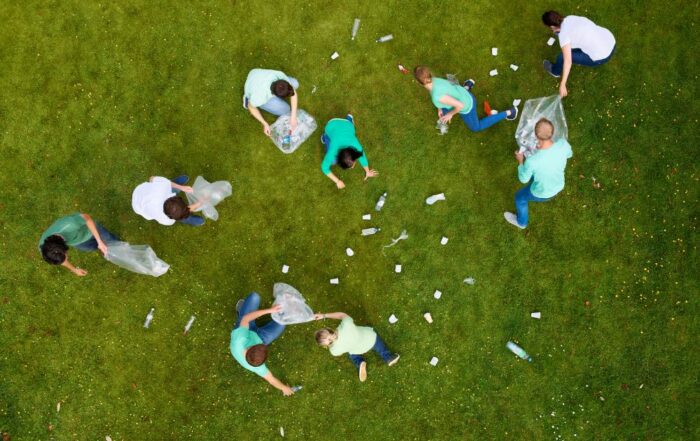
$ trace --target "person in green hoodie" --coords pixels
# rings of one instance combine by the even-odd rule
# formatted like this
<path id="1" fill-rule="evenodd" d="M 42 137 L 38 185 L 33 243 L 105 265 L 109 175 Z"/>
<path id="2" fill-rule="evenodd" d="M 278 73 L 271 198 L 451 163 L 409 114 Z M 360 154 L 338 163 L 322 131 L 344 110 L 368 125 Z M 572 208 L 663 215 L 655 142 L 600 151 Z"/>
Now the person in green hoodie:
<path id="1" fill-rule="evenodd" d="M 338 165 L 344 169 L 354 168 L 358 161 L 365 171 L 365 180 L 378 175 L 377 171 L 369 168 L 368 161 L 362 146 L 356 136 L 356 134 L 353 115 L 349 114 L 344 118 L 333 118 L 326 125 L 321 140 L 326 152 L 321 165 L 322 172 L 332 180 L 336 185 L 338 189 L 343 189 L 345 186 L 344 182 L 335 175 L 330 168 L 334 165 Z"/>

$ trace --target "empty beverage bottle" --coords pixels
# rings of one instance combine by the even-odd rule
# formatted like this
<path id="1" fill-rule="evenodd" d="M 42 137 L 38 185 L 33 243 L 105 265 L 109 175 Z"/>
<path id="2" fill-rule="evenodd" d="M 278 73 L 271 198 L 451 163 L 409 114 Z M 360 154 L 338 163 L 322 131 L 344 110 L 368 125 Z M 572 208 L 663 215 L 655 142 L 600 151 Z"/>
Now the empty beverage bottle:
<path id="1" fill-rule="evenodd" d="M 511 341 L 508 341 L 506 347 L 512 352 L 522 359 L 529 361 L 527 362 L 532 362 L 532 357 L 528 355 L 525 351 L 525 350 L 515 343 Z"/>
<path id="2" fill-rule="evenodd" d="M 291 132 L 286 134 L 282 137 L 282 143 L 283 149 L 288 150 L 291 145 Z"/>
<path id="3" fill-rule="evenodd" d="M 360 23 L 360 19 L 358 18 L 357 17 L 354 21 L 353 25 L 352 30 L 351 40 L 354 40 L 356 36 L 359 29 Z"/>
<path id="4" fill-rule="evenodd" d="M 393 34 L 388 34 L 386 35 L 381 37 L 376 40 L 376 42 L 380 42 L 381 43 L 389 41 L 393 39 Z"/>
<path id="5" fill-rule="evenodd" d="M 448 123 L 444 122 L 440 119 L 438 119 L 436 125 L 436 129 L 438 129 L 441 135 L 448 133 L 449 128 Z"/>
<path id="6" fill-rule="evenodd" d="M 468 285 L 474 285 L 475 283 L 475 279 L 472 277 L 466 277 L 463 282 Z"/>
<path id="7" fill-rule="evenodd" d="M 184 329 L 184 334 L 187 334 L 191 328 L 195 320 L 195 315 L 191 316 Z"/>
<path id="8" fill-rule="evenodd" d="M 154 308 L 151 308 L 145 320 L 144 324 L 144 328 L 149 328 L 152 321 L 154 317 Z"/>
<path id="9" fill-rule="evenodd" d="M 387 195 L 387 192 L 384 192 L 380 197 L 377 202 L 375 206 L 375 211 L 381 211 L 385 203 Z"/>
<path id="10" fill-rule="evenodd" d="M 371 228 L 367 228 L 362 230 L 362 236 L 367 236 L 375 234 L 380 231 L 380 228 L 373 227 Z"/>
<path id="11" fill-rule="evenodd" d="M 301 390 L 304 387 L 301 385 L 296 385 L 291 388 L 294 393 L 295 393 Z"/>

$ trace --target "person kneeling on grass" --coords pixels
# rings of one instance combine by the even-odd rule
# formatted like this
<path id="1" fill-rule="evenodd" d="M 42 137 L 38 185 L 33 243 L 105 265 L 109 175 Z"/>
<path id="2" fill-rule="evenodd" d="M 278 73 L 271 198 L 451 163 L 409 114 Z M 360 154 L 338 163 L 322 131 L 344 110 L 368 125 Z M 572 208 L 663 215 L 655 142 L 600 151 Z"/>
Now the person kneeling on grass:
<path id="1" fill-rule="evenodd" d="M 322 136 L 321 141 L 325 148 L 325 155 L 321 165 L 322 172 L 332 180 L 336 185 L 338 189 L 344 188 L 346 184 L 331 172 L 331 167 L 336 164 L 345 169 L 354 168 L 358 160 L 365 171 L 365 180 L 378 175 L 377 171 L 369 168 L 367 158 L 359 141 L 356 136 L 354 121 L 352 114 L 348 114 L 345 118 L 333 118 L 327 123 Z"/>
<path id="2" fill-rule="evenodd" d="M 482 131 L 505 119 L 516 120 L 518 113 L 517 107 L 512 107 L 508 110 L 487 116 L 480 120 L 477 115 L 477 101 L 471 91 L 475 84 L 474 80 L 466 80 L 462 87 L 442 78 L 433 77 L 429 68 L 425 66 L 417 66 L 414 70 L 414 78 L 429 91 L 432 102 L 437 109 L 439 119 L 444 123 L 449 123 L 454 115 L 459 114 L 467 127 L 474 132 Z"/>
<path id="3" fill-rule="evenodd" d="M 315 314 L 315 320 L 328 318 L 342 321 L 335 331 L 329 328 L 324 328 L 317 331 L 315 335 L 316 341 L 320 346 L 328 348 L 333 356 L 339 356 L 346 353 L 358 370 L 359 380 L 363 383 L 367 377 L 367 364 L 363 354 L 374 349 L 389 366 L 393 366 L 399 361 L 400 355 L 391 352 L 373 328 L 355 325 L 352 318 L 346 314 L 342 312 Z"/>
<path id="4" fill-rule="evenodd" d="M 570 144 L 563 138 L 554 142 L 552 139 L 554 135 L 554 126 L 549 120 L 542 118 L 535 124 L 535 135 L 537 139 L 537 151 L 531 156 L 525 160 L 523 154 L 518 151 L 514 153 L 519 164 L 518 169 L 518 177 L 521 182 L 527 185 L 516 193 L 515 200 L 517 215 L 511 212 L 505 212 L 504 216 L 507 222 L 521 229 L 527 228 L 529 218 L 528 213 L 528 201 L 543 202 L 550 200 L 564 188 L 565 182 L 565 170 L 567 159 L 572 157 L 572 150 Z"/>
<path id="5" fill-rule="evenodd" d="M 192 187 L 184 185 L 189 181 L 188 176 L 184 175 L 171 180 L 156 176 L 137 186 L 132 193 L 132 207 L 135 212 L 148 220 L 156 220 L 159 224 L 168 226 L 172 225 L 177 221 L 187 225 L 198 226 L 202 225 L 206 222 L 203 217 L 190 214 L 199 208 L 200 203 L 188 205 L 182 198 L 177 195 L 180 191 L 187 193 L 193 193 Z"/>
<path id="6" fill-rule="evenodd" d="M 243 106 L 262 124 L 264 132 L 267 136 L 271 135 L 270 127 L 261 114 L 259 108 L 277 116 L 290 114 L 290 127 L 292 131 L 296 130 L 298 122 L 297 115 L 298 95 L 296 91 L 299 87 L 297 79 L 287 76 L 284 72 L 260 68 L 249 71 L 244 87 Z M 291 106 L 284 99 L 288 97 L 290 98 Z"/>
<path id="7" fill-rule="evenodd" d="M 67 258 L 67 250 L 71 247 L 87 252 L 99 249 L 106 256 L 108 248 L 104 241 L 119 241 L 118 237 L 111 233 L 85 213 L 75 213 L 56 220 L 42 235 L 39 242 L 39 246 L 43 259 L 50 264 L 63 266 L 78 276 L 85 276 L 87 271 L 72 265 Z"/>
<path id="8" fill-rule="evenodd" d="M 230 350 L 234 358 L 241 366 L 263 378 L 270 384 L 281 391 L 286 396 L 291 396 L 294 392 L 291 387 L 283 383 L 274 376 L 264 364 L 268 355 L 268 346 L 284 332 L 285 326 L 272 320 L 259 328 L 254 321 L 261 316 L 277 312 L 282 309 L 280 305 L 275 305 L 268 309 L 257 310 L 260 304 L 260 295 L 254 292 L 244 300 L 240 300 L 237 305 L 238 318 L 231 334 Z"/>

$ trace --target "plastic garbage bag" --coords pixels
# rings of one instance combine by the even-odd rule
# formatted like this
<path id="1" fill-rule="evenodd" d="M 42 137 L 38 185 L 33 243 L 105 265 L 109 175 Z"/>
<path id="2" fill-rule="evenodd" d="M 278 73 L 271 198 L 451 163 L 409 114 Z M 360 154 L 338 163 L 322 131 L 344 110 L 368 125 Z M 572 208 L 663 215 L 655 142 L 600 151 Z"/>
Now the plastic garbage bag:
<path id="1" fill-rule="evenodd" d="M 291 134 L 290 121 L 290 114 L 280 116 L 270 127 L 271 131 L 271 138 L 274 144 L 284 153 L 288 154 L 293 152 L 317 129 L 317 124 L 314 118 L 302 109 L 297 109 L 297 120 L 298 124 L 295 131 Z"/>
<path id="2" fill-rule="evenodd" d="M 290 285 L 283 283 L 275 283 L 273 289 L 273 293 L 275 300 L 273 304 L 278 305 L 282 305 L 282 310 L 272 314 L 272 318 L 277 322 L 284 325 L 302 323 L 313 320 L 314 314 L 299 291 Z"/>
<path id="3" fill-rule="evenodd" d="M 201 202 L 201 206 L 196 211 L 201 211 L 205 217 L 214 220 L 218 220 L 218 212 L 215 207 L 219 203 L 224 199 L 232 194 L 232 187 L 230 182 L 226 181 L 218 181 L 210 183 L 201 176 L 198 176 L 192 187 L 194 192 L 185 194 L 190 204 Z"/>
<path id="4" fill-rule="evenodd" d="M 537 140 L 534 133 L 535 125 L 541 118 L 545 118 L 552 122 L 554 129 L 554 135 L 553 140 L 557 140 L 562 138 L 567 139 L 568 135 L 568 130 L 561 99 L 558 95 L 527 100 L 521 113 L 520 120 L 515 135 L 516 141 L 521 151 L 527 157 L 531 156 L 536 150 L 537 146 Z"/>
<path id="5" fill-rule="evenodd" d="M 168 271 L 170 265 L 159 258 L 157 256 L 151 247 L 147 245 L 132 245 L 126 242 L 118 241 L 107 242 L 108 251 L 105 258 L 112 263 L 123 268 L 136 273 L 158 277 L 162 275 Z"/>

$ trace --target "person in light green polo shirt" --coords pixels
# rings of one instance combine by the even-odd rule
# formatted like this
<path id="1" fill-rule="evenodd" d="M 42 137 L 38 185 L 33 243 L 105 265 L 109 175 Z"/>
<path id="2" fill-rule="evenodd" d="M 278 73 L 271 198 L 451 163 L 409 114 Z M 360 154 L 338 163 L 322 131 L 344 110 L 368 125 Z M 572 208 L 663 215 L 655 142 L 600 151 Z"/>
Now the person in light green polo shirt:
<path id="1" fill-rule="evenodd" d="M 528 201 L 543 202 L 550 200 L 564 188 L 565 182 L 565 169 L 568 159 L 572 157 L 572 150 L 570 144 L 563 138 L 553 142 L 554 126 L 549 120 L 542 118 L 535 124 L 535 135 L 537 139 L 537 151 L 525 160 L 523 153 L 516 151 L 515 155 L 518 162 L 518 177 L 520 182 L 527 185 L 516 193 L 515 200 L 517 215 L 511 212 L 505 212 L 504 216 L 507 222 L 521 229 L 526 228 L 529 220 Z"/>
<path id="2" fill-rule="evenodd" d="M 400 356 L 391 352 L 373 328 L 355 325 L 353 319 L 342 311 L 334 313 L 321 313 L 315 314 L 315 320 L 327 319 L 325 318 L 340 320 L 340 324 L 336 330 L 325 328 L 318 330 L 315 335 L 317 343 L 323 347 L 327 347 L 333 356 L 339 356 L 347 353 L 349 357 L 358 370 L 359 379 L 363 383 L 367 377 L 367 364 L 363 355 L 373 349 L 391 367 L 398 362 Z"/>
<path id="3" fill-rule="evenodd" d="M 298 95 L 296 90 L 300 87 L 297 79 L 288 76 L 281 71 L 266 69 L 253 69 L 249 73 L 244 86 L 243 106 L 262 124 L 265 135 L 271 136 L 270 127 L 261 114 L 259 108 L 277 116 L 290 114 L 290 127 L 293 132 L 298 125 L 297 116 Z M 290 98 L 291 107 L 284 99 Z"/>
<path id="4" fill-rule="evenodd" d="M 353 116 L 349 114 L 344 118 L 333 118 L 326 125 L 321 140 L 324 145 L 326 152 L 321 165 L 322 172 L 332 180 L 336 185 L 339 190 L 345 187 L 344 182 L 340 179 L 331 171 L 331 167 L 336 164 L 345 169 L 354 168 L 358 161 L 365 171 L 365 180 L 378 175 L 377 171 L 369 168 L 368 161 L 362 146 L 356 136 L 356 133 Z"/>

